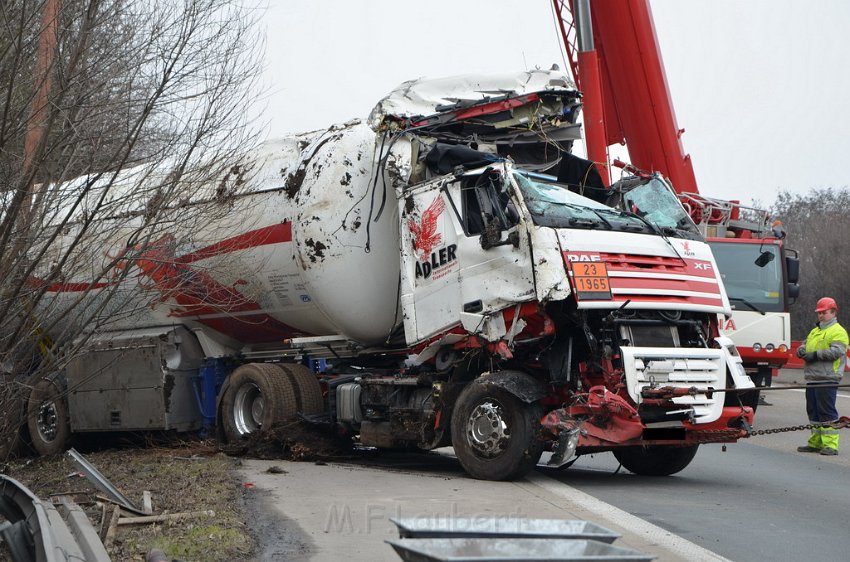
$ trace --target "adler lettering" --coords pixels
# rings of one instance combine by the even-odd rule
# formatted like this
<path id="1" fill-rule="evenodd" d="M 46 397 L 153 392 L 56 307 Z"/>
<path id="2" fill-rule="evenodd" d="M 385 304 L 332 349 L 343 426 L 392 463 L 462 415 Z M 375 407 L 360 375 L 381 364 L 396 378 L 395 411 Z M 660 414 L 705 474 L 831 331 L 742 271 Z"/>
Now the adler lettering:
<path id="1" fill-rule="evenodd" d="M 417 261 L 415 265 L 415 278 L 429 279 L 435 271 L 450 264 L 456 260 L 456 244 L 450 244 L 449 246 L 442 248 L 431 253 L 430 258 L 426 261 L 421 262 Z"/>

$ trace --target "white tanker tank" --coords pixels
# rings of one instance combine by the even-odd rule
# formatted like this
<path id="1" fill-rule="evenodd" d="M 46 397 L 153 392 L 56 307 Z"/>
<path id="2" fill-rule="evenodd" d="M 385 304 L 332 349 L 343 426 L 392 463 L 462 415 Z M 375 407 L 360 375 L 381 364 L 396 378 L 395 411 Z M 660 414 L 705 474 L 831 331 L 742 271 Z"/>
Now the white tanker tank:
<path id="1" fill-rule="evenodd" d="M 165 215 L 186 215 L 186 220 L 164 221 L 153 230 L 148 241 L 127 248 L 130 228 L 106 225 L 86 239 L 107 238 L 85 248 L 96 269 L 112 265 L 111 278 L 101 280 L 91 289 L 91 268 L 76 268 L 49 289 L 59 301 L 71 301 L 85 291 L 92 307 L 119 283 L 123 286 L 111 299 L 109 329 L 114 332 L 174 324 L 176 319 L 238 349 L 243 344 L 273 343 L 296 336 L 339 335 L 365 345 L 385 340 L 396 324 L 399 270 L 397 205 L 385 203 L 394 196 L 393 185 L 402 162 L 397 162 L 398 149 L 391 158 L 393 165 L 379 167 L 375 132 L 362 122 L 355 121 L 323 131 L 295 136 L 264 144 L 250 159 L 233 167 L 247 184 L 236 195 L 221 198 L 211 194 L 217 185 L 202 186 L 192 195 L 192 204 L 180 205 Z M 136 167 L 114 182 L 126 191 L 138 181 L 152 181 L 148 170 Z M 409 151 L 409 143 L 396 143 L 396 148 L 404 146 Z"/>

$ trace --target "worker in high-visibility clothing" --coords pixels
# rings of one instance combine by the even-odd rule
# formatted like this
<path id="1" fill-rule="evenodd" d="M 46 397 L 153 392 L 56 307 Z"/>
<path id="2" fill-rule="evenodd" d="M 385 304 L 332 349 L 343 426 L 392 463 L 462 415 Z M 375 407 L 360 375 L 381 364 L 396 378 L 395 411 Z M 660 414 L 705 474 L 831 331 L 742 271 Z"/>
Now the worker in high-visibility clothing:
<path id="1" fill-rule="evenodd" d="M 808 335 L 806 340 L 797 350 L 797 356 L 805 360 L 804 375 L 807 384 L 806 395 L 806 405 L 809 422 L 813 427 L 807 445 L 796 448 L 800 452 L 816 452 L 822 455 L 837 455 L 839 447 L 839 432 L 829 424 L 838 420 L 839 416 L 836 407 L 837 389 L 835 385 L 840 382 L 846 363 L 846 352 L 849 344 L 847 331 L 837 322 L 838 307 L 835 300 L 829 297 L 825 297 L 818 300 L 816 307 L 818 322 Z"/>

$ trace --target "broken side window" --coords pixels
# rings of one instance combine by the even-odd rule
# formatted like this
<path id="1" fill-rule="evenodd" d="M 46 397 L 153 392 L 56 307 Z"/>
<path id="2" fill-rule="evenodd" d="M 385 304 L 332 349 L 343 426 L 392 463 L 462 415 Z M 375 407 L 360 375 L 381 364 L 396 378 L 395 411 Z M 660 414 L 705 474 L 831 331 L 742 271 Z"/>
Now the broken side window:
<path id="1" fill-rule="evenodd" d="M 490 222 L 495 221 L 499 229 L 507 230 L 519 223 L 519 213 L 507 190 L 506 185 L 501 175 L 497 171 L 487 170 L 484 174 L 465 180 L 461 190 L 463 201 L 463 213 L 464 229 L 467 236 L 479 235 Z"/>

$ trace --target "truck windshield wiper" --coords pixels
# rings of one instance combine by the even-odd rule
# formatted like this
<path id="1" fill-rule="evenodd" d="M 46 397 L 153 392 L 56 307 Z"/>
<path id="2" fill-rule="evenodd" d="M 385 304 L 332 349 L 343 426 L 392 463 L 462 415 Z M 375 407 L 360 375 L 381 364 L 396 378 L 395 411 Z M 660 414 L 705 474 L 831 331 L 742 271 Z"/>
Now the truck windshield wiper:
<path id="1" fill-rule="evenodd" d="M 669 239 L 668 235 L 665 231 L 668 227 L 664 229 L 659 228 L 656 224 L 637 214 L 626 210 L 621 210 L 620 212 L 629 216 L 635 217 L 648 226 L 651 230 L 653 232 L 661 237 L 671 249 L 676 256 L 687 266 L 687 261 L 681 256 Z M 674 234 L 676 233 L 675 229 L 672 229 Z"/>
<path id="2" fill-rule="evenodd" d="M 737 297 L 728 297 L 730 301 L 740 302 L 752 310 L 761 314 L 761 315 L 765 315 L 766 313 L 755 305 L 749 301 L 745 299 Z"/>
<path id="3" fill-rule="evenodd" d="M 585 218 L 580 218 L 572 217 L 568 219 L 568 223 L 572 226 L 582 227 L 587 228 L 596 228 L 601 225 L 599 222 L 591 219 Z"/>

